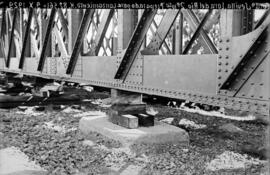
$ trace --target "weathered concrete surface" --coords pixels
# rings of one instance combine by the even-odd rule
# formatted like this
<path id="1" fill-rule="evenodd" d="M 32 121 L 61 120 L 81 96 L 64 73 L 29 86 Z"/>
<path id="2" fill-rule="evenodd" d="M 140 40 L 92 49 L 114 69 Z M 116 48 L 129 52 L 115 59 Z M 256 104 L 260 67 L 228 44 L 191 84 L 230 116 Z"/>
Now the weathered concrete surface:
<path id="1" fill-rule="evenodd" d="M 33 162 L 29 160 L 27 156 L 25 154 L 15 147 L 8 147 L 10 148 L 1 149 L 0 152 L 0 175 L 43 175 L 47 174 L 45 170 Z"/>
<path id="2" fill-rule="evenodd" d="M 189 138 L 188 133 L 184 130 L 180 128 L 166 124 L 161 122 L 155 121 L 155 126 L 151 127 L 140 127 L 136 129 L 129 129 L 116 125 L 108 121 L 108 116 L 92 116 L 90 117 L 84 117 L 80 119 L 79 125 L 79 129 L 86 135 L 91 132 L 96 132 L 115 140 L 119 141 L 125 146 L 129 146 L 135 143 L 155 144 L 159 143 L 178 142 L 187 143 L 189 142 Z"/>

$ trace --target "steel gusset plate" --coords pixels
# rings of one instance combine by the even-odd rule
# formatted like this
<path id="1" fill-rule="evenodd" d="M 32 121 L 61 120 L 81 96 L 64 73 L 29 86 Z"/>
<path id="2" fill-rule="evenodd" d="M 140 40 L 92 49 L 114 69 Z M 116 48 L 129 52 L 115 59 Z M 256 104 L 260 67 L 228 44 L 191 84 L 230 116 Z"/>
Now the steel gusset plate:
<path id="1" fill-rule="evenodd" d="M 232 70 L 230 74 L 226 79 L 221 85 L 220 91 L 221 90 L 228 90 L 222 93 L 224 93 L 230 96 L 235 96 L 248 79 L 253 74 L 256 69 L 264 59 L 269 52 L 268 41 L 264 40 L 269 37 L 268 36 L 267 25 L 263 24 L 262 24 L 260 29 L 258 30 L 261 30 L 259 34 L 258 38 L 254 38 L 252 44 L 240 61 L 239 61 L 237 65 L 232 67 Z"/>
<path id="2" fill-rule="evenodd" d="M 116 73 L 114 78 L 116 79 L 120 79 L 124 82 L 134 61 L 139 50 L 142 44 L 146 34 L 152 22 L 157 11 L 158 10 L 149 9 L 145 9 L 141 17 L 139 22 L 136 27 L 130 40 L 127 48 L 122 58 L 122 60 Z"/>
<path id="3" fill-rule="evenodd" d="M 226 82 L 221 88 L 222 89 L 229 89 L 229 90 L 226 95 L 235 96 L 245 84 L 250 77 L 254 75 L 253 74 L 269 53 L 269 44 L 268 46 L 269 39 L 267 30 L 265 30 L 256 41 L 254 44 L 240 62 L 229 77 Z M 268 41 L 265 41 L 266 37 Z"/>
<path id="4" fill-rule="evenodd" d="M 157 55 L 159 50 L 163 43 L 172 26 L 180 11 L 181 10 L 174 10 L 168 9 L 165 14 L 154 35 L 147 47 L 143 50 L 141 52 L 142 55 Z"/>
<path id="5" fill-rule="evenodd" d="M 73 74 L 78 58 L 80 53 L 82 44 L 84 40 L 84 37 L 90 24 L 92 21 L 95 10 L 96 9 L 86 9 L 85 13 L 84 14 L 83 18 L 80 25 L 80 28 L 77 35 L 76 40 L 71 56 L 68 67 L 66 73 L 67 74 Z"/>

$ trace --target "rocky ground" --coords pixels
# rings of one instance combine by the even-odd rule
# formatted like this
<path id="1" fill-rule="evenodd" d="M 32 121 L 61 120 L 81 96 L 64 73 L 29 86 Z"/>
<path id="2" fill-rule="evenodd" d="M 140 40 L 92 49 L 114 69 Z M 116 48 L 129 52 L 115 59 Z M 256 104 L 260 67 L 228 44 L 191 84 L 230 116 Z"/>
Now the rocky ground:
<path id="1" fill-rule="evenodd" d="M 93 133 L 90 135 L 83 135 L 78 129 L 78 124 L 83 112 L 105 113 L 109 109 L 109 105 L 103 104 L 101 99 L 108 97 L 108 93 L 93 91 L 91 92 L 66 88 L 66 94 L 73 94 L 78 91 L 79 97 L 83 97 L 89 99 L 81 104 L 66 104 L 61 106 L 45 105 L 45 109 L 36 107 L 19 107 L 8 109 L 0 109 L 0 149 L 9 148 L 13 146 L 17 148 L 27 155 L 29 159 L 34 161 L 48 172 L 46 174 L 75 174 L 79 175 L 94 174 L 140 174 L 144 175 L 149 174 L 168 174 L 199 175 L 204 174 L 208 175 L 215 174 L 251 174 L 266 175 L 267 173 L 265 157 L 257 151 L 248 151 L 244 148 L 249 147 L 258 150 L 264 145 L 266 125 L 258 122 L 250 121 L 238 121 L 187 112 L 175 107 L 171 107 L 153 103 L 148 105 L 148 110 L 156 112 L 156 119 L 163 121 L 184 129 L 188 131 L 190 138 L 190 145 L 173 144 L 153 145 L 135 145 L 130 148 L 123 148 L 120 143 L 116 142 L 97 133 Z"/>

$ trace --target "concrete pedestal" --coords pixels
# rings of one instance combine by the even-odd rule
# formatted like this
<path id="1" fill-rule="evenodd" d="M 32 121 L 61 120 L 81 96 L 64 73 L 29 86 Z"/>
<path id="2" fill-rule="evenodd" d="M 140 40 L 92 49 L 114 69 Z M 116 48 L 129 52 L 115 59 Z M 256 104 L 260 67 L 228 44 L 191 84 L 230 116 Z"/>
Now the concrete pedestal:
<path id="1" fill-rule="evenodd" d="M 79 125 L 79 129 L 86 135 L 91 132 L 96 132 L 101 134 L 111 139 L 121 142 L 123 146 L 129 146 L 133 144 L 141 143 L 148 144 L 154 144 L 163 143 L 176 142 L 189 143 L 189 137 L 188 133 L 184 130 L 180 128 L 166 124 L 161 122 L 155 121 L 155 126 L 147 127 L 141 127 L 134 129 L 128 129 L 112 123 L 109 121 L 108 116 L 92 116 L 90 117 L 84 117 L 80 120 Z"/>

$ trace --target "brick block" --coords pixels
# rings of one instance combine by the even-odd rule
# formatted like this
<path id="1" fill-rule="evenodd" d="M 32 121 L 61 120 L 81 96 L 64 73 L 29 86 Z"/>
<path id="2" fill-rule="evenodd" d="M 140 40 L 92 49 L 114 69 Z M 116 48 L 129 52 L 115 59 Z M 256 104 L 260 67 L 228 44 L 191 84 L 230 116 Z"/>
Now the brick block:
<path id="1" fill-rule="evenodd" d="M 109 121 L 117 125 L 128 128 L 132 129 L 137 128 L 138 128 L 139 124 L 138 119 L 136 116 L 128 114 L 120 115 L 118 115 L 117 111 L 115 111 L 111 110 L 109 113 Z"/>
<path id="2" fill-rule="evenodd" d="M 154 117 L 153 115 L 145 114 L 137 114 L 136 116 L 138 117 L 139 125 L 140 126 L 148 127 L 150 126 L 154 126 Z"/>

